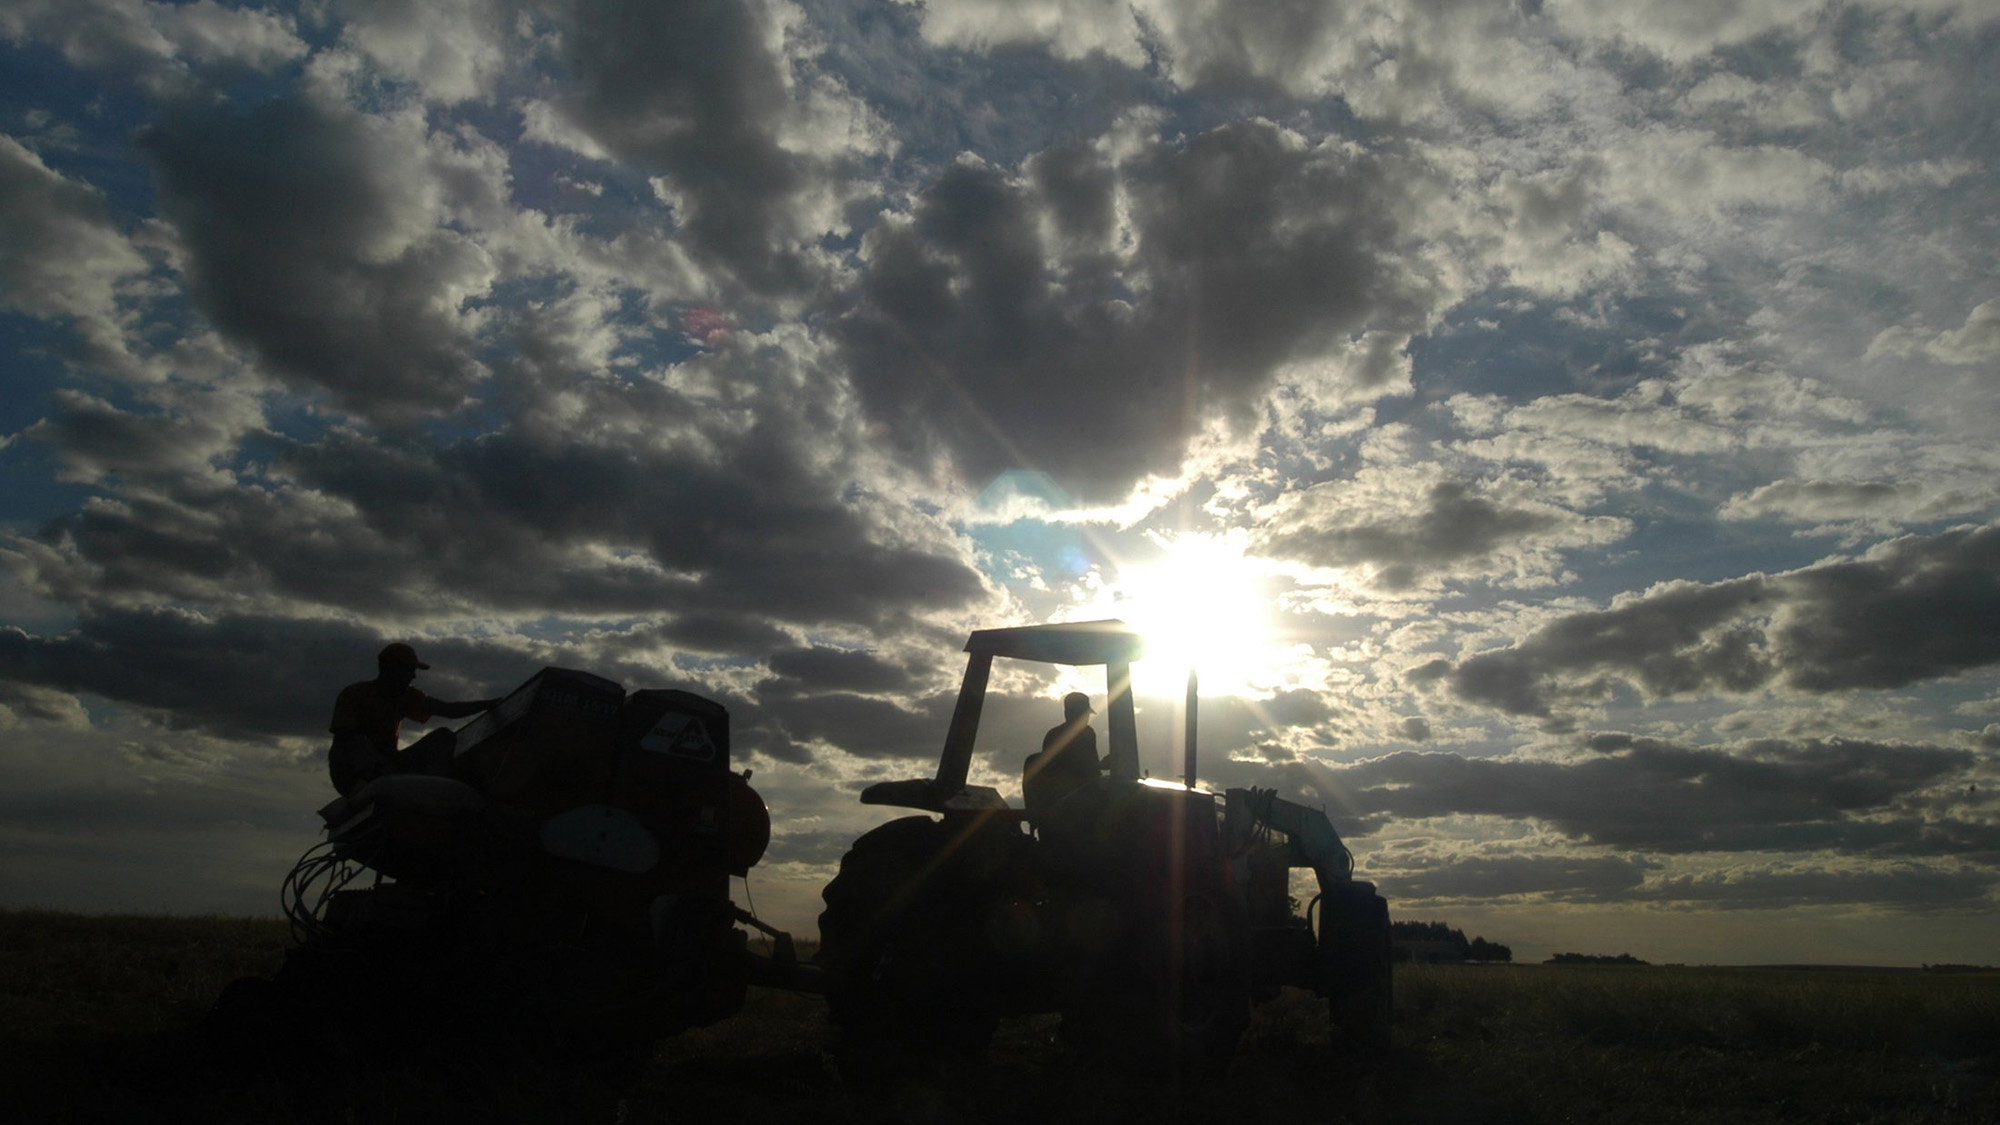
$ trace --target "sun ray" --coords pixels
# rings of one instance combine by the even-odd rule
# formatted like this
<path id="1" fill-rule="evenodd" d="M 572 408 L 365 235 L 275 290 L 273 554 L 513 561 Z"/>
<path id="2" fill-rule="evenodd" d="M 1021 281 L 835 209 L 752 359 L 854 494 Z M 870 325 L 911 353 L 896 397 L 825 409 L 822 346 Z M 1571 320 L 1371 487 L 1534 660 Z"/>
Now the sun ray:
<path id="1" fill-rule="evenodd" d="M 1272 592 L 1273 577 L 1259 559 L 1246 555 L 1235 537 L 1191 533 L 1174 536 L 1157 535 L 1152 538 L 1160 550 L 1156 558 L 1123 564 L 1083 613 L 1121 618 L 1147 638 L 1147 657 L 1134 671 L 1140 694 L 1167 696 L 1178 692 L 1190 667 L 1198 671 L 1205 695 L 1257 695 L 1276 686 L 1292 653 L 1279 640 Z"/>

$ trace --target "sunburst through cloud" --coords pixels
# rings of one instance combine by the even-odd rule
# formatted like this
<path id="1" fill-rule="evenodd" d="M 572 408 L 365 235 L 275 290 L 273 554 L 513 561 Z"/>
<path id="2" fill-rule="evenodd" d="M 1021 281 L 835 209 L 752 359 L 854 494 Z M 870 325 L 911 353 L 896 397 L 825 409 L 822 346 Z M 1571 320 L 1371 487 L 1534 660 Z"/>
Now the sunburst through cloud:
<path id="1" fill-rule="evenodd" d="M 1987 0 L 1768 0 L 1734 5 L 1132 2 L 1061 7 L 958 0 L 164 2 L 0 2 L 0 561 L 0 905 L 263 914 L 328 799 L 332 701 L 393 641 L 425 654 L 418 688 L 446 701 L 498 697 L 548 666 L 715 700 L 773 818 L 754 903 L 773 924 L 809 936 L 845 846 L 892 814 L 857 793 L 936 768 L 974 629 L 1118 617 L 1148 635 L 1139 723 L 1160 723 L 1198 671 L 1203 784 L 1274 789 L 1325 809 L 1398 914 L 1476 926 L 1526 960 L 1573 948 L 1722 963 L 1989 961 L 2000 892 L 2000 157 L 2000 7 Z M 1047 667 L 996 669 L 971 770 L 1009 798 L 1078 676 Z M 1178 751 L 1148 748 L 1146 770 L 1179 777 Z"/>

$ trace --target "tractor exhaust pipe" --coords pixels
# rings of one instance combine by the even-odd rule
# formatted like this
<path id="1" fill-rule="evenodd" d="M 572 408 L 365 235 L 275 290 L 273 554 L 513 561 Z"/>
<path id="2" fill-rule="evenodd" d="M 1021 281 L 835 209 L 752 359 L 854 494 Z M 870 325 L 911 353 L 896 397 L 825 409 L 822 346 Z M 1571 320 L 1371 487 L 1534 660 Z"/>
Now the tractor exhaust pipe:
<path id="1" fill-rule="evenodd" d="M 1195 667 L 1190 666 L 1187 677 L 1185 715 L 1184 786 L 1190 790 L 1195 789 L 1197 764 L 1198 690 L 1198 673 Z"/>

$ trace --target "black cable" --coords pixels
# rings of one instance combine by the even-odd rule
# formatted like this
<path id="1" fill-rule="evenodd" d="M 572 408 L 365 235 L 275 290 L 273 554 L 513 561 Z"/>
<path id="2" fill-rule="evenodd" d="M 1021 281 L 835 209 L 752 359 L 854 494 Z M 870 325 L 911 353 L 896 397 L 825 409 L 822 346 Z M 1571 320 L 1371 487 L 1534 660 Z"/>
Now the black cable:
<path id="1" fill-rule="evenodd" d="M 744 889 L 749 912 L 753 920 L 757 920 L 757 913 L 750 887 L 747 871 L 741 878 Z M 775 955 L 774 940 L 767 934 L 763 934 L 767 955 Z"/>

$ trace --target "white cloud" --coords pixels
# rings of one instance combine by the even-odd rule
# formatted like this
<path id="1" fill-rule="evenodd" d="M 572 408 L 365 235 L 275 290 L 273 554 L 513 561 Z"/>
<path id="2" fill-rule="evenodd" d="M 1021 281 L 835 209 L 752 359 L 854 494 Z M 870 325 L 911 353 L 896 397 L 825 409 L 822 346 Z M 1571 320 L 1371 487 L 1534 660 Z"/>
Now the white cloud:
<path id="1" fill-rule="evenodd" d="M 190 79 L 190 65 L 239 65 L 266 72 L 308 53 L 290 17 L 262 10 L 228 7 L 211 0 L 180 4 L 135 0 L 21 0 L 0 10 L 0 36 L 13 42 L 36 41 L 52 44 L 73 65 L 111 78 L 128 79 L 157 92 L 182 88 Z"/>
<path id="2" fill-rule="evenodd" d="M 2000 359 L 2000 299 L 1993 299 L 1974 307 L 1961 328 L 1934 332 L 1918 327 L 1902 326 L 1885 329 L 1872 340 L 1864 358 L 1871 359 L 1924 357 L 1940 363 L 1958 366 L 1974 366 Z"/>
<path id="3" fill-rule="evenodd" d="M 1045 44 L 1056 58 L 1077 59 L 1099 52 L 1133 67 L 1145 64 L 1135 6 L 1123 0 L 1087 0 L 1081 3 L 1042 0 L 927 0 L 918 5 L 924 38 L 933 44 L 977 51 L 1024 43 Z"/>
<path id="4" fill-rule="evenodd" d="M 1854 480 L 1788 479 L 1775 481 L 1731 498 L 1717 513 L 1720 519 L 1737 521 L 1772 517 L 1820 525 L 1821 533 L 1849 529 L 1889 530 L 1906 524 L 1981 515 L 2000 505 L 2000 487 L 1985 476 L 1949 482 L 1921 480 Z"/>
<path id="5" fill-rule="evenodd" d="M 1607 203 L 1627 209 L 1635 219 L 1656 214 L 1683 221 L 1711 222 L 1738 208 L 1789 209 L 1821 201 L 1833 181 L 1834 172 L 1825 162 L 1796 149 L 1774 145 L 1736 145 L 1703 130 L 1654 128 L 1638 132 L 1603 153 L 1608 172 Z"/>
<path id="6" fill-rule="evenodd" d="M 1630 5 L 1611 0 L 1548 0 L 1542 10 L 1560 33 L 1617 42 L 1647 50 L 1674 62 L 1685 63 L 1723 48 L 1775 32 L 1803 33 L 1812 30 L 1827 8 L 1824 0 L 1770 0 L 1749 4 L 1726 0 L 1696 0 L 1668 5 Z"/>
<path id="7" fill-rule="evenodd" d="M 1959 329 L 1945 331 L 1923 345 L 1925 355 L 1945 363 L 1964 366 L 2000 361 L 2000 298 L 1976 306 Z"/>
<path id="8" fill-rule="evenodd" d="M 1511 588 L 1550 585 L 1561 573 L 1565 550 L 1608 544 L 1631 530 L 1625 519 L 1589 516 L 1552 503 L 1534 486 L 1507 480 L 1466 482 L 1439 471 L 1399 462 L 1289 493 L 1260 513 L 1254 546 L 1257 552 L 1318 567 L 1365 572 L 1367 583 L 1391 591 L 1484 581 Z"/>
<path id="9" fill-rule="evenodd" d="M 427 98 L 450 104 L 489 97 L 495 81 L 508 65 L 508 51 L 526 46 L 508 35 L 508 9 L 496 0 L 339 0 L 337 10 L 344 20 L 343 38 L 386 73 L 419 84 Z"/>
<path id="10" fill-rule="evenodd" d="M 1838 180 L 1844 189 L 1863 192 L 1884 192 L 1923 188 L 1943 188 L 1959 182 L 1977 172 L 1977 165 L 1964 159 L 1921 160 L 1905 165 L 1865 166 L 1843 170 Z"/>
<path id="11" fill-rule="evenodd" d="M 89 185 L 60 175 L 12 137 L 0 135 L 0 306 L 40 319 L 71 321 L 83 342 L 84 358 L 116 371 L 129 363 L 120 293 L 124 282 L 149 270 L 151 265 L 115 225 L 100 193 Z"/>

